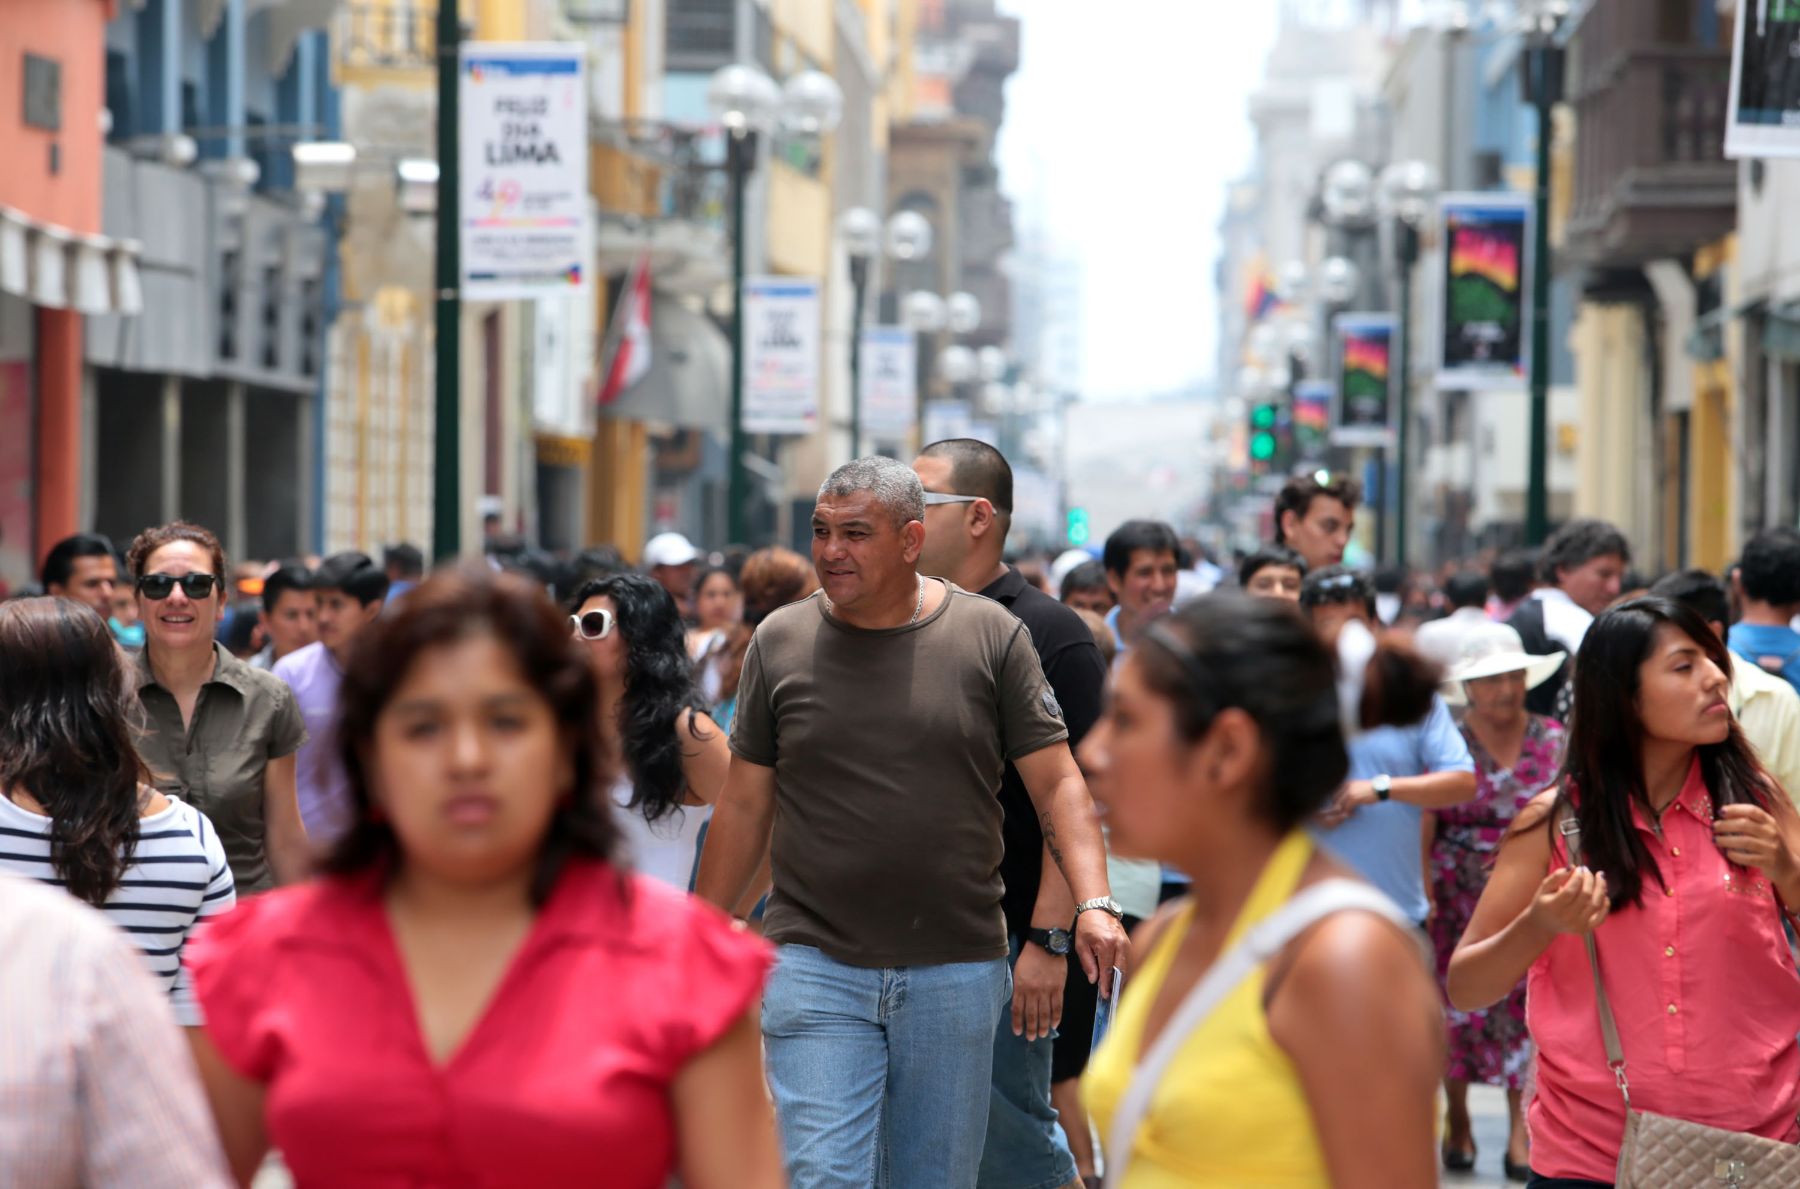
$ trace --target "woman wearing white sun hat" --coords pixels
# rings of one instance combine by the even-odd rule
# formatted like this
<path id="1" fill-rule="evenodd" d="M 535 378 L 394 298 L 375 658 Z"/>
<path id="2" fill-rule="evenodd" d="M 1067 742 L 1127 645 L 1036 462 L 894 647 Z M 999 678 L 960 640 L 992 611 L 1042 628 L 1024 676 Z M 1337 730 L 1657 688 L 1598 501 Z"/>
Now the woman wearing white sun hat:
<path id="1" fill-rule="evenodd" d="M 1548 679 L 1562 666 L 1563 652 L 1540 656 L 1527 653 L 1516 630 L 1503 624 L 1476 625 L 1464 635 L 1443 687 L 1446 702 L 1464 708 L 1459 725 L 1476 766 L 1476 799 L 1437 813 L 1427 876 L 1434 908 L 1430 924 L 1440 981 L 1484 887 L 1498 847 L 1517 812 L 1554 781 L 1562 760 L 1563 726 L 1526 710 L 1525 693 Z M 1472 1169 L 1475 1153 L 1467 1106 L 1467 1087 L 1472 1082 L 1502 1085 L 1507 1090 L 1512 1128 L 1504 1164 L 1509 1176 L 1527 1171 L 1526 1137 L 1521 1112 L 1521 1093 L 1530 1055 L 1522 982 L 1505 1000 L 1481 1012 L 1447 1011 L 1448 1046 L 1445 1083 L 1450 1108 L 1442 1156 L 1447 1169 Z"/>

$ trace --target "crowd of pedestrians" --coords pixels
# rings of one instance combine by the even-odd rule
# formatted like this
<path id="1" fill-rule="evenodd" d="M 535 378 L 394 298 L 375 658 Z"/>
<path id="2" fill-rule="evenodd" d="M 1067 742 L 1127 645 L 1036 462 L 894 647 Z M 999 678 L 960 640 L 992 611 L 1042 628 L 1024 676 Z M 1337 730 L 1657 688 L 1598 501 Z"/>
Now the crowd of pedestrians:
<path id="1" fill-rule="evenodd" d="M 1162 521 L 1129 520 L 1095 549 L 1031 559 L 1013 547 L 1013 471 L 991 445 L 961 439 L 839 467 L 818 492 L 809 558 L 782 548 L 708 555 L 672 531 L 651 538 L 635 567 L 607 547 L 552 559 L 490 529 L 485 564 L 427 570 L 415 546 L 232 566 L 212 532 L 184 521 L 147 528 L 124 551 L 84 533 L 47 552 L 40 595 L 0 603 L 0 912 L 9 1026 L 0 1054 L 0 1183 L 45 1186 L 249 1184 L 276 1152 L 299 1186 L 559 1184 L 1037 1189 L 1227 1185 L 1425 1186 L 1484 1162 L 1544 1189 L 1616 1183 L 1630 1109 L 1781 1143 L 1800 1140 L 1800 979 L 1788 941 L 1800 902 L 1800 532 L 1759 532 L 1728 571 L 1637 576 L 1624 534 L 1597 520 L 1570 521 L 1541 548 L 1466 559 L 1430 575 L 1349 567 L 1360 493 L 1343 475 L 1296 476 L 1274 497 L 1268 544 L 1216 561 Z M 1473 1085 L 1500 1087 L 1510 1110 L 1505 1152 L 1478 1153 L 1469 1100 Z"/>

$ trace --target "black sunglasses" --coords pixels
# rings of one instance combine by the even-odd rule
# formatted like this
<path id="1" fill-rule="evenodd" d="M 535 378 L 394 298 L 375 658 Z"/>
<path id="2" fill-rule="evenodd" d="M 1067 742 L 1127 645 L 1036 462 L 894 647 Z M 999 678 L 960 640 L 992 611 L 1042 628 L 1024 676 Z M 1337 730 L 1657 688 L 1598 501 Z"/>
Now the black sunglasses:
<path id="1" fill-rule="evenodd" d="M 199 601 L 209 597 L 219 580 L 215 575 L 203 572 L 192 572 L 178 576 L 161 573 L 146 574 L 139 577 L 136 584 L 137 591 L 146 598 L 157 601 L 168 598 L 178 583 L 189 600 Z"/>
<path id="2" fill-rule="evenodd" d="M 577 616 L 571 614 L 570 618 L 577 635 L 586 640 L 600 640 L 606 638 L 614 627 L 615 619 L 612 612 L 602 609 L 596 609 Z"/>

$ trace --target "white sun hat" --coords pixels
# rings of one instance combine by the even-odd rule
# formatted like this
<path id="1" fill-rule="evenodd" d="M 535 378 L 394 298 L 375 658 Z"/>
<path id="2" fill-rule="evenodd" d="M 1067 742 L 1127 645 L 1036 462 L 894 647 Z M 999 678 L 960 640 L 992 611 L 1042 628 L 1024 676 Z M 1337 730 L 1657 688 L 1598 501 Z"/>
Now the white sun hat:
<path id="1" fill-rule="evenodd" d="M 1560 651 L 1541 656 L 1527 653 L 1518 632 L 1505 624 L 1494 623 L 1474 627 L 1464 635 L 1456 660 L 1447 669 L 1442 692 L 1447 702 L 1455 706 L 1466 703 L 1463 682 L 1524 670 L 1526 689 L 1533 689 L 1550 679 L 1562 666 L 1567 654 Z"/>

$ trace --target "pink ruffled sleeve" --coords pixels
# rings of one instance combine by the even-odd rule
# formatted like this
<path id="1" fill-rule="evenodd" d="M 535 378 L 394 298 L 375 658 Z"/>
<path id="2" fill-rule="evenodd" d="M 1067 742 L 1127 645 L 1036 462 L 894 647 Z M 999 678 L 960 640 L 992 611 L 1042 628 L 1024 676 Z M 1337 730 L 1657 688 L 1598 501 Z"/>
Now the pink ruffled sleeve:
<path id="1" fill-rule="evenodd" d="M 772 947 L 760 937 L 737 927 L 731 918 L 696 898 L 683 897 L 671 907 L 672 919 L 667 922 L 671 944 L 666 958 L 675 968 L 669 972 L 679 991 L 667 1005 L 670 1011 L 662 1026 L 663 1055 L 671 1075 L 695 1056 L 714 1045 L 759 999 L 775 959 Z"/>
<path id="2" fill-rule="evenodd" d="M 194 994 L 203 1011 L 206 1035 L 227 1063 L 240 1074 L 258 1083 L 270 1081 L 280 1055 L 281 1043 L 274 1022 L 281 1012 L 279 967 L 283 940 L 292 914 L 286 900 L 303 889 L 271 892 L 239 902 L 231 912 L 216 918 L 185 947 L 183 958 L 191 977 Z"/>

